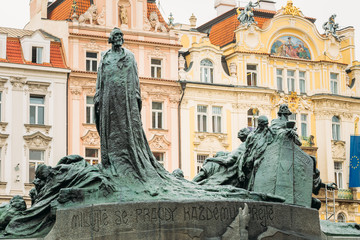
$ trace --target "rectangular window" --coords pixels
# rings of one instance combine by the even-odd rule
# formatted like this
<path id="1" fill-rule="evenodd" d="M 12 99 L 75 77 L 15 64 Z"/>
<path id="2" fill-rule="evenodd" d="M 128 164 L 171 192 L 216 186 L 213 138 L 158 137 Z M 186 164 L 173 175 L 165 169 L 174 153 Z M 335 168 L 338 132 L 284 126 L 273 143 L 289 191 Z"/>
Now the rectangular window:
<path id="1" fill-rule="evenodd" d="M 293 70 L 287 70 L 287 80 L 288 88 L 288 92 L 294 92 L 295 90 L 295 71 Z"/>
<path id="2" fill-rule="evenodd" d="M 99 149 L 87 148 L 85 150 L 85 159 L 89 164 L 94 165 L 98 164 L 99 162 Z"/>
<path id="3" fill-rule="evenodd" d="M 163 127 L 163 103 L 161 102 L 152 102 L 152 128 L 157 129 L 162 129 Z"/>
<path id="4" fill-rule="evenodd" d="M 38 165 L 43 164 L 44 164 L 44 151 L 42 150 L 29 150 L 29 183 L 32 183 L 35 178 L 35 172 Z"/>
<path id="5" fill-rule="evenodd" d="M 201 168 L 205 161 L 208 157 L 209 155 L 202 154 L 198 154 L 197 157 L 197 173 L 199 173 L 201 169 Z"/>
<path id="6" fill-rule="evenodd" d="M 42 56 L 43 48 L 41 47 L 32 47 L 32 62 L 34 63 L 41 64 L 43 63 Z"/>
<path id="7" fill-rule="evenodd" d="M 305 94 L 306 90 L 306 83 L 305 76 L 305 72 L 301 71 L 299 73 L 299 86 L 300 94 Z"/>
<path id="8" fill-rule="evenodd" d="M 276 69 L 277 77 L 277 89 L 278 91 L 282 91 L 283 89 L 283 70 L 281 69 Z"/>
<path id="9" fill-rule="evenodd" d="M 342 166 L 342 162 L 334 162 L 334 169 L 335 179 L 335 183 L 336 183 L 338 188 L 343 188 L 342 173 L 343 173 Z"/>
<path id="10" fill-rule="evenodd" d="M 257 86 L 257 65 L 249 65 L 248 63 L 247 68 L 247 82 L 248 86 Z"/>
<path id="11" fill-rule="evenodd" d="M 330 75 L 330 83 L 331 93 L 334 94 L 338 94 L 338 74 L 332 73 Z"/>
<path id="12" fill-rule="evenodd" d="M 199 105 L 198 107 L 197 105 L 197 116 L 198 128 L 198 132 L 207 132 L 207 106 L 203 106 Z"/>
<path id="13" fill-rule="evenodd" d="M 222 108 L 220 107 L 212 107 L 212 124 L 213 132 L 216 133 L 221 133 L 221 122 Z"/>
<path id="14" fill-rule="evenodd" d="M 157 152 L 153 152 L 153 154 L 156 159 L 160 164 L 164 166 L 164 153 Z"/>
<path id="15" fill-rule="evenodd" d="M 45 102 L 45 98 L 44 96 L 40 96 L 30 95 L 30 124 L 35 124 L 44 125 L 44 118 Z"/>
<path id="16" fill-rule="evenodd" d="M 161 78 L 161 73 L 162 61 L 159 59 L 151 59 L 151 77 L 154 78 Z"/>
<path id="17" fill-rule="evenodd" d="M 332 136 L 333 140 L 338 141 L 340 140 L 340 124 L 336 123 L 333 123 L 332 126 Z"/>
<path id="18" fill-rule="evenodd" d="M 307 118 L 307 114 L 301 114 L 301 136 L 303 137 L 307 137 L 307 135 L 308 137 L 307 132 L 308 125 L 307 120 L 308 122 Z"/>
<path id="19" fill-rule="evenodd" d="M 94 103 L 93 96 L 87 96 L 86 99 L 86 123 L 90 124 L 94 124 L 95 120 L 94 122 L 94 113 L 95 115 L 94 108 Z"/>
<path id="20" fill-rule="evenodd" d="M 94 52 L 86 52 L 86 71 L 96 72 L 97 70 L 97 61 L 98 53 Z"/>

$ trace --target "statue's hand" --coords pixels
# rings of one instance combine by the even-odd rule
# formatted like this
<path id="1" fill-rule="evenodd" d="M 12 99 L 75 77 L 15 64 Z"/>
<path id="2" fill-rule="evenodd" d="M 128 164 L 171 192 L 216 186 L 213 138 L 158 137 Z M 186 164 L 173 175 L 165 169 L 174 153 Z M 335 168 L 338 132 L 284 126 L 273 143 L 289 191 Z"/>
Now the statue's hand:
<path id="1" fill-rule="evenodd" d="M 335 190 L 337 187 L 336 183 L 329 183 L 325 186 L 327 186 L 327 189 L 331 190 Z"/>

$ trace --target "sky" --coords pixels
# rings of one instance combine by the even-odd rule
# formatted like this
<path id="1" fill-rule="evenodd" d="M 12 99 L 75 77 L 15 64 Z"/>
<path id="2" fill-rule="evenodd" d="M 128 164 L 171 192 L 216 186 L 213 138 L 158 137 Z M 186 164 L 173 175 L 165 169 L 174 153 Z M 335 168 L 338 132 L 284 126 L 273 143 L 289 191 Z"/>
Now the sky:
<path id="1" fill-rule="evenodd" d="M 339 24 L 340 28 L 349 26 L 353 26 L 355 29 L 356 60 L 360 60 L 360 22 L 359 18 L 360 0 L 293 0 L 294 6 L 299 7 L 305 16 L 312 17 L 317 19 L 316 24 L 320 33 L 323 33 L 322 24 L 327 21 L 331 14 L 337 14 L 336 22 Z M 216 12 L 214 8 L 214 4 L 215 0 L 160 0 L 161 12 L 166 20 L 171 12 L 175 18 L 174 22 L 179 23 L 189 23 L 189 19 L 192 13 L 197 17 L 197 27 L 216 17 Z M 4 27 L 23 28 L 29 20 L 29 4 L 30 0 L 0 0 L 0 27 Z M 286 5 L 287 0 L 276 0 L 276 9 L 280 9 L 281 7 Z M 238 2 L 243 6 L 249 1 L 246 0 L 242 0 Z"/>

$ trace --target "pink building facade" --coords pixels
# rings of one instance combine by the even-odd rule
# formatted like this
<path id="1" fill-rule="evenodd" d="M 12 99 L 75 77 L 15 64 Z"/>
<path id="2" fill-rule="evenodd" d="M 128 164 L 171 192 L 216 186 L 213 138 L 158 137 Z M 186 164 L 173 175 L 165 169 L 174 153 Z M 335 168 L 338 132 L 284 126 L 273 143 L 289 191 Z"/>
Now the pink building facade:
<path id="1" fill-rule="evenodd" d="M 67 104 L 68 108 L 67 129 L 68 137 L 67 154 L 78 154 L 84 156 L 90 163 L 95 164 L 100 161 L 100 140 L 94 123 L 93 102 L 98 67 L 102 52 L 110 48 L 108 41 L 109 34 L 114 27 L 120 28 L 124 32 L 125 47 L 134 53 L 137 61 L 143 105 L 142 114 L 143 125 L 151 148 L 157 159 L 170 171 L 179 167 L 178 105 L 181 92 L 178 81 L 178 52 L 181 47 L 178 42 L 178 38 L 170 29 L 161 15 L 154 1 L 130 0 L 57 0 L 48 4 L 46 0 L 30 0 L 31 18 L 25 29 L 42 29 L 62 38 L 67 58 L 71 71 L 68 82 L 68 91 Z"/>

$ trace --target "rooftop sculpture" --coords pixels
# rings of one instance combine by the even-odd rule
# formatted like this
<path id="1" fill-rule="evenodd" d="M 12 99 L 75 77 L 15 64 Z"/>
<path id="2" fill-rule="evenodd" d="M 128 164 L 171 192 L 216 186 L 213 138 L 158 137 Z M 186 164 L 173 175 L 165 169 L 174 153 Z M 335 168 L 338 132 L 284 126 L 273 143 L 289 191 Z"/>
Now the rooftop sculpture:
<path id="1" fill-rule="evenodd" d="M 262 1 L 260 0 L 256 1 L 258 2 L 252 3 L 252 1 L 248 1 L 250 2 L 245 6 L 243 11 L 240 11 L 238 7 L 237 11 L 238 15 L 237 19 L 239 20 L 240 24 L 245 25 L 248 27 L 252 24 L 257 24 L 257 23 L 254 18 L 253 8 L 259 6 L 259 3 Z"/>
<path id="2" fill-rule="evenodd" d="M 323 26 L 322 26 L 325 31 L 326 36 L 328 36 L 330 34 L 338 41 L 340 41 L 340 37 L 337 34 L 337 30 L 339 27 L 338 23 L 335 22 L 336 14 L 332 14 L 334 15 L 331 15 L 328 21 L 323 24 Z"/>

